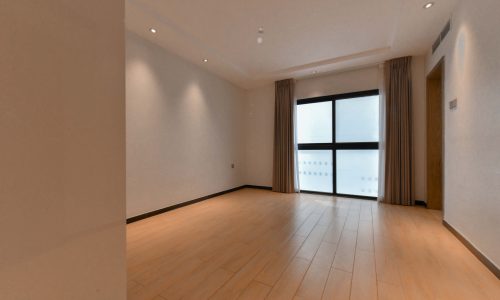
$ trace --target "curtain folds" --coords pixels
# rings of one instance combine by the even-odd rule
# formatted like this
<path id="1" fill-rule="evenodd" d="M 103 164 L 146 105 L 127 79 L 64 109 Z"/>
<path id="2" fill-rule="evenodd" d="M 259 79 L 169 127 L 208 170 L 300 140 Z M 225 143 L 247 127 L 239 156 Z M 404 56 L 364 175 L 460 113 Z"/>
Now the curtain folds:
<path id="1" fill-rule="evenodd" d="M 385 145 L 384 150 L 385 154 L 384 173 L 384 188 L 382 191 L 382 196 L 380 200 L 386 203 L 402 205 L 414 205 L 413 188 L 414 190 L 413 175 L 413 150 L 412 135 L 413 131 L 412 110 L 412 90 L 411 67 L 411 57 L 403 57 L 386 62 L 384 68 L 385 122 Z"/>
<path id="2" fill-rule="evenodd" d="M 380 63 L 379 68 L 379 72 L 378 76 L 379 80 L 379 112 L 380 116 L 379 123 L 379 162 L 378 201 L 382 202 L 384 201 L 385 175 L 386 137 L 386 104 L 385 81 L 384 71 L 385 65 Z"/>
<path id="3" fill-rule="evenodd" d="M 297 184 L 295 171 L 296 167 L 296 163 L 295 122 L 294 123 L 295 115 L 294 82 L 292 78 L 275 82 L 275 109 L 274 132 L 274 147 L 273 180 L 273 192 L 292 193 L 297 191 Z"/>

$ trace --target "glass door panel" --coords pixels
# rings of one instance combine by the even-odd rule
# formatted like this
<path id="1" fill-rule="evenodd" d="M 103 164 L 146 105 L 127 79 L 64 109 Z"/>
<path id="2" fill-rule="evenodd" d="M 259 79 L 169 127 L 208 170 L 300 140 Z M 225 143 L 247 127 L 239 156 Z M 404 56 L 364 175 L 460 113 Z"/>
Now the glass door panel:
<path id="1" fill-rule="evenodd" d="M 299 166 L 299 182 L 301 190 L 328 193 L 333 193 L 333 161 L 332 150 L 299 150 L 298 160 Z"/>
<path id="2" fill-rule="evenodd" d="M 371 142 L 379 142 L 379 96 L 368 96 L 366 97 L 337 100 L 335 104 L 336 106 L 336 143 Z"/>
<path id="3" fill-rule="evenodd" d="M 337 175 L 336 179 L 337 189 L 337 194 L 355 195 L 372 197 L 376 197 L 378 193 L 378 174 L 379 154 L 379 150 L 337 150 L 336 161 L 336 167 Z"/>
<path id="4" fill-rule="evenodd" d="M 332 101 L 313 103 L 310 104 L 297 106 L 297 139 L 299 144 L 312 143 L 332 143 Z"/>

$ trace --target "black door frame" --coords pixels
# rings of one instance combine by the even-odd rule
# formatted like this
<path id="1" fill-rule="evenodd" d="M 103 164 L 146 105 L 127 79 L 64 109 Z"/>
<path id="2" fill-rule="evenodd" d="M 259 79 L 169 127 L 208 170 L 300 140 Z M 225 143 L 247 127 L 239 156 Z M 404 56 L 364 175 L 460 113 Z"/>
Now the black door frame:
<path id="1" fill-rule="evenodd" d="M 379 95 L 379 91 L 377 88 L 376 90 L 372 90 L 350 93 L 339 94 L 326 96 L 317 97 L 297 100 L 297 105 L 301 105 L 325 102 L 332 102 L 332 143 L 304 143 L 298 144 L 298 150 L 332 150 L 332 158 L 334 163 L 333 167 L 333 193 L 317 192 L 314 191 L 300 190 L 300 192 L 315 194 L 328 195 L 361 199 L 376 200 L 376 197 L 362 196 L 357 195 L 337 194 L 337 150 L 379 150 L 379 142 L 367 142 L 345 143 L 336 143 L 336 130 L 335 126 L 336 120 L 336 106 L 335 104 L 337 100 L 342 100 Z"/>

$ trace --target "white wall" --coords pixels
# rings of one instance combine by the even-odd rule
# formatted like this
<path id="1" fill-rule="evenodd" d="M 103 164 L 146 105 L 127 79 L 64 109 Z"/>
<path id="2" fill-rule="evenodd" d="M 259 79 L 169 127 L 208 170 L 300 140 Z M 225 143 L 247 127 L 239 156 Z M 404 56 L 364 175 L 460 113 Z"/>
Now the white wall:
<path id="1" fill-rule="evenodd" d="M 363 69 L 333 74 L 325 76 L 320 76 L 299 80 L 297 80 L 296 85 L 295 95 L 297 99 L 302 99 L 342 93 L 356 92 L 360 91 L 378 89 L 379 87 L 379 67 L 371 67 Z"/>
<path id="2" fill-rule="evenodd" d="M 127 217 L 131 217 L 239 186 L 244 184 L 241 174 L 243 167 L 243 123 L 244 92 L 233 85 L 189 63 L 132 33 L 127 33 L 126 75 L 127 121 Z M 235 169 L 231 168 L 231 163 L 235 163 Z"/>
<path id="3" fill-rule="evenodd" d="M 0 296 L 1 300 L 40 299 L 98 299 L 109 300 L 126 299 L 125 237 L 125 97 L 124 72 L 124 4 L 123 0 L 53 1 L 19 1 L 1 1 L 0 18 L 0 92 L 0 277 Z"/>
<path id="4" fill-rule="evenodd" d="M 444 55 L 445 58 L 445 120 L 444 219 L 456 229 L 500 268 L 500 85 L 500 36 L 498 35 L 500 2 L 496 0 L 484 0 L 482 1 L 462 1 L 452 17 L 452 30 L 438 50 L 434 55 L 429 54 L 427 69 L 428 73 Z M 448 102 L 458 98 L 458 109 L 453 111 L 448 110 Z"/>
<path id="5" fill-rule="evenodd" d="M 273 154 L 274 128 L 274 113 L 275 109 L 274 105 L 275 91 L 274 85 L 271 84 L 260 88 L 248 91 L 247 95 L 245 111 L 245 131 L 244 135 L 245 139 L 245 171 L 244 176 L 245 184 L 263 186 L 272 186 Z"/>
<path id="6" fill-rule="evenodd" d="M 246 112 L 246 164 L 245 183 L 253 185 L 272 186 L 273 150 L 274 118 L 274 86 L 270 85 L 261 88 L 252 90 L 247 92 Z M 380 84 L 379 67 L 371 67 L 358 70 L 303 79 L 296 82 L 295 94 L 297 99 L 301 99 L 336 94 L 378 89 Z M 415 155 L 416 197 L 420 200 L 425 200 L 425 77 L 425 57 L 415 57 L 413 63 L 413 72 L 414 82 L 413 86 L 414 96 L 415 143 Z"/>

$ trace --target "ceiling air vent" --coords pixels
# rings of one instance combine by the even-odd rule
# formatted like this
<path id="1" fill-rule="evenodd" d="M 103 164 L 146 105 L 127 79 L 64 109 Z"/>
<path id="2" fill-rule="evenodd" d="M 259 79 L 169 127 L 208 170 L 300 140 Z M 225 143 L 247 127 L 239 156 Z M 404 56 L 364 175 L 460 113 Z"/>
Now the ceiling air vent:
<path id="1" fill-rule="evenodd" d="M 445 38 L 449 32 L 451 28 L 451 20 L 449 20 L 446 24 L 444 28 L 442 30 L 440 34 L 432 46 L 432 53 L 433 53 L 437 50 L 441 43 Z"/>
<path id="2" fill-rule="evenodd" d="M 444 40 L 445 38 L 449 32 L 451 28 L 451 21 L 449 20 L 441 32 L 440 36 L 441 40 Z"/>
<path id="3" fill-rule="evenodd" d="M 439 46 L 441 42 L 441 37 L 439 36 L 434 43 L 432 47 L 432 53 L 434 54 L 437 49 Z"/>

